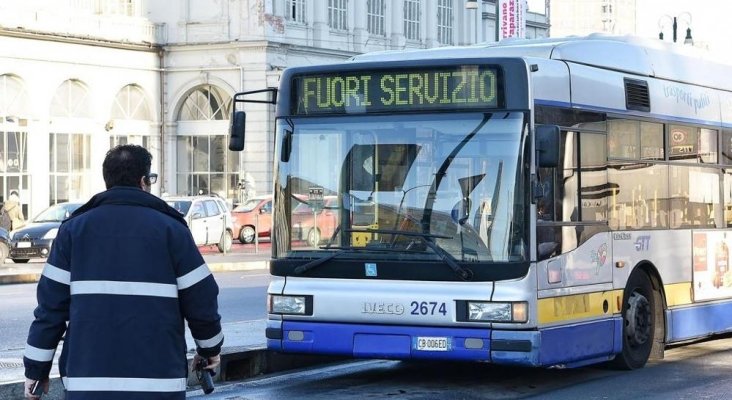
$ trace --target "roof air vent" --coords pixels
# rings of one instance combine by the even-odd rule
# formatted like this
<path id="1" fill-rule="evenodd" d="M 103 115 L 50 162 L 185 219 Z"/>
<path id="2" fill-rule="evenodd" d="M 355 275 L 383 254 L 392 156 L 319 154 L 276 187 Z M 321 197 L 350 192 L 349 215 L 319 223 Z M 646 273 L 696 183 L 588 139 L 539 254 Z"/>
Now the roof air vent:
<path id="1" fill-rule="evenodd" d="M 626 109 L 631 110 L 635 110 L 647 112 L 650 112 L 650 99 L 648 85 L 647 81 L 624 78 L 626 103 Z"/>

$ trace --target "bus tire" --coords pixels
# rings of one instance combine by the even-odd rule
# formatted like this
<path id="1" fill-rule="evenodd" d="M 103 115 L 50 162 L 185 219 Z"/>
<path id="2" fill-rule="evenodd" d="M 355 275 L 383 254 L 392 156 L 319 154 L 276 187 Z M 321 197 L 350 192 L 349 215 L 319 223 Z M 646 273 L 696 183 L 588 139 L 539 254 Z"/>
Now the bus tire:
<path id="1" fill-rule="evenodd" d="M 649 276 L 643 270 L 636 270 L 631 275 L 627 283 L 624 293 L 622 309 L 623 327 L 622 331 L 623 337 L 622 351 L 613 360 L 612 365 L 618 369 L 630 370 L 642 368 L 647 362 L 650 356 L 654 341 L 654 335 L 656 331 L 656 300 Z"/>

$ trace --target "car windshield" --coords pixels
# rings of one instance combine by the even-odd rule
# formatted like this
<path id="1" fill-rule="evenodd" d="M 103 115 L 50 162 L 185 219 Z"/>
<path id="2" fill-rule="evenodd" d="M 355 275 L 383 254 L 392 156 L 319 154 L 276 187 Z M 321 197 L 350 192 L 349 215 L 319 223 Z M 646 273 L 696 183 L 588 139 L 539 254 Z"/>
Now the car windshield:
<path id="1" fill-rule="evenodd" d="M 191 200 L 168 200 L 167 203 L 169 205 L 175 209 L 183 215 L 186 215 L 191 206 L 192 202 Z"/>
<path id="2" fill-rule="evenodd" d="M 377 248 L 383 257 L 408 259 L 438 259 L 446 255 L 462 262 L 521 261 L 526 260 L 525 194 L 523 189 L 526 170 L 520 168 L 525 120 L 522 112 L 484 113 L 289 119 L 278 121 L 278 143 L 289 143 L 290 153 L 277 156 L 280 161 L 275 185 L 276 203 L 290 206 L 275 208 L 276 250 L 289 257 L 313 257 L 312 251 L 330 252 L 359 247 L 359 253 Z"/>
<path id="3" fill-rule="evenodd" d="M 234 208 L 233 212 L 248 212 L 254 209 L 262 200 L 263 199 L 251 199 L 244 202 L 246 203 L 241 204 Z"/>
<path id="4" fill-rule="evenodd" d="M 77 209 L 82 205 L 80 204 L 58 204 L 48 208 L 35 217 L 33 221 L 38 223 L 43 222 L 61 222 L 67 218 Z"/>

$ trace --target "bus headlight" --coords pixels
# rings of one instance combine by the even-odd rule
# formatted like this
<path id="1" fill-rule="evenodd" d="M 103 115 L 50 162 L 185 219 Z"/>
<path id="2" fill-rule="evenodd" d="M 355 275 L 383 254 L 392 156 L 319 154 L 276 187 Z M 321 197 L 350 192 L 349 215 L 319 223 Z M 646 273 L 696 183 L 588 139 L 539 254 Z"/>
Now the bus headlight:
<path id="1" fill-rule="evenodd" d="M 312 314 L 312 296 L 273 295 L 271 293 L 268 297 L 268 309 L 269 313 L 278 314 L 303 315 L 308 315 Z"/>
<path id="2" fill-rule="evenodd" d="M 525 302 L 471 302 L 467 302 L 468 321 L 499 322 L 512 323 L 523 323 L 528 321 L 528 304 Z"/>

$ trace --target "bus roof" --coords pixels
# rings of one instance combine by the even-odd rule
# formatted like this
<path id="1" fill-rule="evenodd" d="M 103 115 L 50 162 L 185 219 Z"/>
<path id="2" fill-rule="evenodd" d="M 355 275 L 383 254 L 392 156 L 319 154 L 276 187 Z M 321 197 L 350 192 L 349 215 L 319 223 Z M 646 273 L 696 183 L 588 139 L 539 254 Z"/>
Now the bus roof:
<path id="1" fill-rule="evenodd" d="M 368 53 L 351 57 L 350 62 L 367 62 L 401 60 L 432 60 L 440 58 L 526 57 L 532 57 L 559 60 L 643 76 L 653 77 L 691 84 L 732 91 L 732 65 L 723 64 L 710 59 L 710 53 L 693 47 L 633 36 L 614 36 L 602 34 L 592 34 L 588 36 L 539 39 L 506 39 L 499 42 L 486 43 L 467 46 L 454 46 L 412 51 L 397 50 Z"/>

